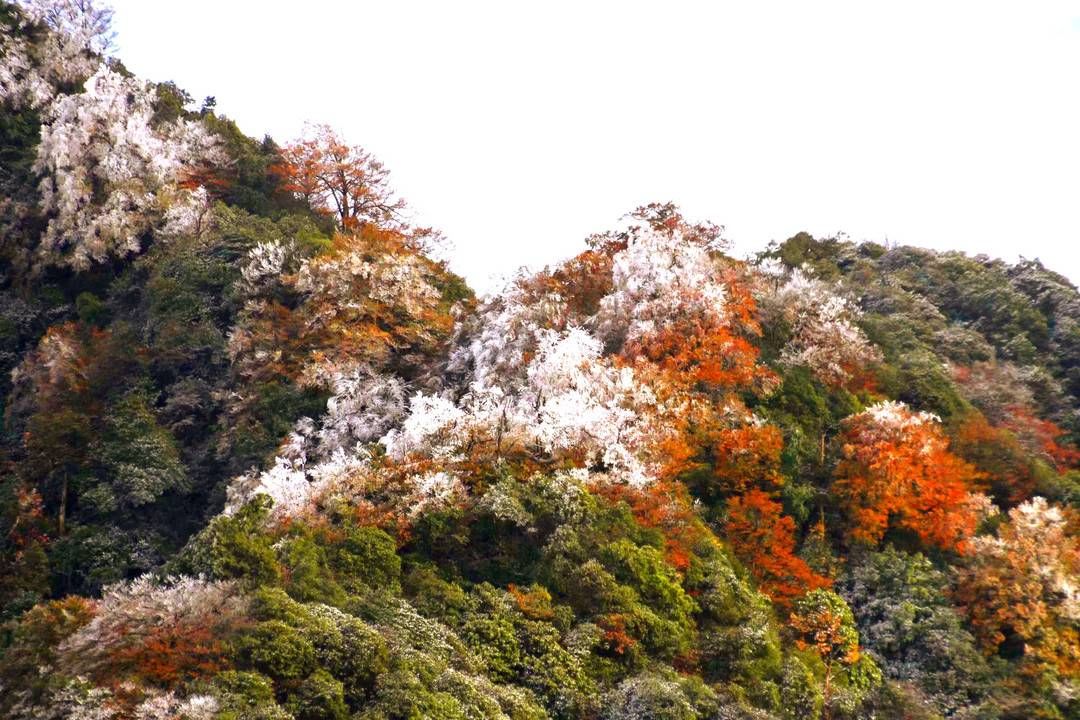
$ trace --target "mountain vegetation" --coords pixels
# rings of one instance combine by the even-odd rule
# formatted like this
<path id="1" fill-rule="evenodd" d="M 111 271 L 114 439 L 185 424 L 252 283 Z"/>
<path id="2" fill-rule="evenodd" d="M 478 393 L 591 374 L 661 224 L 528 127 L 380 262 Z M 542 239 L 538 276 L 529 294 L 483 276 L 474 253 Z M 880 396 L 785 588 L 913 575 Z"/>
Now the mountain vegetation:
<path id="1" fill-rule="evenodd" d="M 110 13 L 89 0 L 0 1 L 0 717 L 53 719 L 476 720 L 841 720 L 861 718 L 1052 720 L 1080 717 L 1080 296 L 1071 281 L 1039 264 L 799 234 L 747 260 L 734 257 L 719 225 L 689 220 L 670 202 L 633 209 L 618 226 L 585 239 L 579 254 L 480 298 L 438 256 L 439 232 L 413 226 L 380 161 L 324 125 L 291 142 L 249 138 L 207 98 L 200 106 L 176 84 L 136 79 L 110 52 Z"/>

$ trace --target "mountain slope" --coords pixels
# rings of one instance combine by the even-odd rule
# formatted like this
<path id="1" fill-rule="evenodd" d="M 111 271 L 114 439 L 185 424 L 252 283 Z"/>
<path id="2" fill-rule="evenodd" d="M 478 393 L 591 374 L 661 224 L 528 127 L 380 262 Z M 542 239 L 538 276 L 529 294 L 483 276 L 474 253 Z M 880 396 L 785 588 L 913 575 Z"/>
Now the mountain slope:
<path id="1" fill-rule="evenodd" d="M 1080 553 L 1078 546 L 1080 295 L 1066 279 L 1039 265 L 798 235 L 748 261 L 733 258 L 718 226 L 688 221 L 671 203 L 640 207 L 560 265 L 517 277 L 500 293 L 479 299 L 431 253 L 439 233 L 406 224 L 383 165 L 324 126 L 287 145 L 247 138 L 208 101 L 198 110 L 176 85 L 145 83 L 102 54 L 108 19 L 87 2 L 1 3 L 0 354 L 4 411 L 0 448 L 0 715 L 32 718 L 1067 718 L 1080 712 Z"/>

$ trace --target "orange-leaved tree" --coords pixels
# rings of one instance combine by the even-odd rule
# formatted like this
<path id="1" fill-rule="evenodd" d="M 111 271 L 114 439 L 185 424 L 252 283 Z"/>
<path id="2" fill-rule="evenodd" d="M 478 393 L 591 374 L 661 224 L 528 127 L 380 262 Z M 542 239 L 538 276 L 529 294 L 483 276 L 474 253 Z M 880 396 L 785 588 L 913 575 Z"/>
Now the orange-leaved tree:
<path id="1" fill-rule="evenodd" d="M 838 439 L 840 455 L 832 491 L 850 519 L 849 536 L 851 540 L 872 544 L 879 543 L 890 528 L 913 532 L 924 545 L 961 552 L 977 526 L 984 497 L 972 494 L 974 482 L 982 477 L 973 466 L 952 453 L 937 418 L 927 413 L 915 412 L 900 402 L 882 402 L 848 418 Z"/>
<path id="2" fill-rule="evenodd" d="M 781 504 L 759 489 L 752 489 L 743 495 L 732 498 L 728 504 L 728 516 L 725 529 L 727 537 L 735 553 L 755 577 L 762 591 L 767 595 L 783 610 L 790 610 L 792 601 L 811 590 L 830 587 L 830 579 L 817 574 L 796 554 L 795 523 L 791 517 L 783 515 Z"/>
<path id="3" fill-rule="evenodd" d="M 388 182 L 389 171 L 369 153 L 359 146 L 348 145 L 329 125 L 310 126 L 301 139 L 284 147 L 281 152 L 282 161 L 270 169 L 284 180 L 283 187 L 308 203 L 313 209 L 335 215 L 340 227 L 353 228 L 370 223 L 386 226 L 397 224 L 405 201 L 395 198 Z"/>
<path id="4" fill-rule="evenodd" d="M 790 618 L 790 626 L 797 632 L 796 644 L 802 650 L 814 650 L 821 658 L 826 668 L 822 691 L 824 704 L 822 717 L 829 718 L 832 714 L 831 701 L 832 679 L 836 669 L 853 666 L 860 658 L 859 638 L 852 612 L 845 601 L 833 591 L 817 589 L 798 600 Z"/>
<path id="5" fill-rule="evenodd" d="M 1001 651 L 1002 644 L 1007 643 L 1023 655 L 1024 671 L 1035 672 L 1050 669 L 1065 677 L 1080 674 L 1080 634 L 1076 625 L 1080 612 L 1080 547 L 1075 534 L 1076 515 L 1036 497 L 1009 511 L 1009 521 L 1000 527 L 997 537 L 983 536 L 975 538 L 965 564 L 958 569 L 953 598 L 970 621 L 974 634 L 988 654 Z"/>
<path id="6" fill-rule="evenodd" d="M 660 529 L 665 541 L 665 560 L 682 573 L 689 569 L 692 554 L 699 543 L 708 542 L 712 536 L 694 513 L 692 501 L 684 484 L 671 481 L 658 481 L 642 488 L 620 483 L 597 483 L 591 488 L 593 492 L 615 502 L 625 502 L 639 524 L 645 527 Z"/>

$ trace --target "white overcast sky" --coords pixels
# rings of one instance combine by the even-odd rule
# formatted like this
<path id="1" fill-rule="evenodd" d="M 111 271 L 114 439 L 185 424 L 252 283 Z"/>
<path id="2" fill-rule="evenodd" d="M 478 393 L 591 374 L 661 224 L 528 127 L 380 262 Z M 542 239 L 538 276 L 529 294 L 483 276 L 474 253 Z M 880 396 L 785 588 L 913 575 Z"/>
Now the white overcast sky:
<path id="1" fill-rule="evenodd" d="M 118 55 L 134 72 L 151 80 L 173 80 L 200 99 L 208 95 L 249 134 L 285 141 L 298 135 L 305 120 L 329 123 L 385 161 L 418 222 L 442 228 L 453 244 L 451 265 L 480 289 L 493 289 L 493 279 L 524 265 L 536 268 L 578 252 L 586 234 L 612 227 L 623 213 L 644 202 L 674 200 L 689 217 L 722 223 L 741 254 L 801 231 L 985 253 L 1010 259 L 1033 256 L 1080 282 L 1080 1 L 845 3 L 769 2 L 419 2 L 178 0 L 115 0 Z"/>

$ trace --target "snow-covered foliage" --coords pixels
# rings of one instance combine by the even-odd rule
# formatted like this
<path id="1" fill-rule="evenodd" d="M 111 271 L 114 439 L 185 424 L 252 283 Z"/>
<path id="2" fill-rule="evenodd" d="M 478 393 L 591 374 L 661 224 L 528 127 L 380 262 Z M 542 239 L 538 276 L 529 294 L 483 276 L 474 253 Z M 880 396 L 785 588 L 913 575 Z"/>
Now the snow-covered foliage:
<path id="1" fill-rule="evenodd" d="M 233 480 L 229 488 L 225 512 L 229 513 L 234 512 L 256 495 L 266 495 L 273 501 L 275 510 L 279 513 L 298 514 L 306 508 L 315 490 L 304 471 L 304 463 L 277 456 L 271 469 L 261 472 L 250 472 Z"/>
<path id="2" fill-rule="evenodd" d="M 524 382 L 529 357 L 535 350 L 538 334 L 542 328 L 563 329 L 566 310 L 566 300 L 556 293 L 545 293 L 540 299 L 529 297 L 522 286 L 520 281 L 512 283 L 499 294 L 487 300 L 474 317 L 467 319 L 460 329 L 461 338 L 451 355 L 449 366 L 450 372 L 469 376 L 474 388 L 500 387 L 505 388 L 517 388 Z"/>
<path id="3" fill-rule="evenodd" d="M 882 401 L 870 406 L 858 415 L 852 417 L 853 421 L 863 417 L 871 421 L 881 432 L 894 433 L 901 432 L 930 423 L 940 423 L 940 418 L 931 413 L 911 410 L 905 403 L 898 401 Z"/>
<path id="4" fill-rule="evenodd" d="M 409 515 L 415 517 L 430 509 L 436 509 L 445 507 L 457 500 L 465 499 L 466 490 L 460 479 L 453 474 L 442 471 L 426 473 L 415 478 L 413 484 L 412 491 L 404 500 L 402 504 L 408 508 Z"/>
<path id="5" fill-rule="evenodd" d="M 95 71 L 101 61 L 99 55 L 106 50 L 111 40 L 110 29 L 111 11 L 88 0 L 25 0 L 19 4 L 25 16 L 20 21 L 22 33 L 0 33 L 0 103 L 14 110 L 43 108 L 61 92 L 70 92 Z M 34 26 L 45 26 L 46 30 Z"/>
<path id="6" fill-rule="evenodd" d="M 634 720 L 638 718 L 661 717 L 682 720 L 691 720 L 699 716 L 677 682 L 652 674 L 641 674 L 629 678 L 620 683 L 605 699 L 603 716 L 604 720 Z"/>
<path id="7" fill-rule="evenodd" d="M 872 362 L 880 360 L 880 354 L 856 324 L 859 314 L 857 307 L 847 299 L 839 295 L 825 283 L 809 277 L 796 269 L 784 285 L 768 296 L 765 304 L 769 311 L 785 320 L 791 326 L 791 339 L 781 352 L 780 361 L 787 366 L 806 366 L 822 381 L 829 384 L 841 384 L 851 378 L 853 372 Z"/>
<path id="8" fill-rule="evenodd" d="M 140 252 L 145 235 L 165 219 L 170 232 L 191 228 L 206 203 L 205 195 L 184 189 L 180 185 L 185 167 L 216 157 L 215 142 L 199 123 L 185 120 L 156 124 L 153 119 L 155 93 L 148 83 L 121 75 L 103 65 L 88 79 L 83 93 L 61 97 L 49 106 L 45 116 L 34 170 L 44 175 L 40 185 L 41 207 L 51 217 L 38 250 L 47 262 L 83 269 L 91 264 Z"/>
<path id="9" fill-rule="evenodd" d="M 332 347 L 320 350 L 315 362 L 301 373 L 304 382 L 332 388 L 334 395 L 306 446 L 303 462 L 282 455 L 268 471 L 236 480 L 233 507 L 254 492 L 267 492 L 286 514 L 330 491 L 335 482 L 315 490 L 312 485 L 319 461 L 339 463 L 352 453 L 363 466 L 364 444 L 379 438 L 388 461 L 404 469 L 407 479 L 389 481 L 420 509 L 461 498 L 465 492 L 452 467 L 518 458 L 602 470 L 610 481 L 642 486 L 656 478 L 665 459 L 658 448 L 672 434 L 682 401 L 657 394 L 658 375 L 634 360 L 610 354 L 611 349 L 665 330 L 668 324 L 687 320 L 699 327 L 723 327 L 728 323 L 727 288 L 709 240 L 673 227 L 636 227 L 627 232 L 627 242 L 613 245 L 610 291 L 596 303 L 595 316 L 570 315 L 567 296 L 521 276 L 502 293 L 485 301 L 459 328 L 447 369 L 456 384 L 440 392 L 413 392 L 405 409 L 408 386 L 401 379 L 377 369 L 383 358 L 365 348 L 374 332 L 355 326 Z M 343 314 L 365 316 L 391 308 L 404 328 L 430 313 L 439 296 L 417 257 L 377 248 L 361 238 L 358 244 L 302 264 L 294 274 L 296 287 L 313 311 L 308 327 L 340 327 Z M 284 250 L 261 245 L 251 252 L 243 277 L 249 286 L 283 275 Z M 247 330 L 237 327 L 229 338 L 235 363 L 277 352 L 275 348 L 256 349 Z M 355 498 L 359 481 L 362 496 L 386 480 L 381 471 L 339 473 L 335 470 L 320 476 L 343 478 Z"/>
<path id="10" fill-rule="evenodd" d="M 271 240 L 258 243 L 248 251 L 244 264 L 241 268 L 240 290 L 249 297 L 258 297 L 269 294 L 281 287 L 285 279 L 285 275 L 294 269 L 293 265 L 299 262 L 298 252 L 295 242 L 290 240 L 284 241 Z"/>
<path id="11" fill-rule="evenodd" d="M 1017 583 L 1030 593 L 1026 600 L 1040 610 L 1030 620 L 1034 621 L 1047 612 L 1053 612 L 1070 621 L 1080 622 L 1080 550 L 1074 538 L 1069 537 L 1066 518 L 1060 507 L 1049 504 L 1043 497 L 1035 497 L 1008 512 L 1009 524 L 999 536 L 979 536 L 972 541 L 973 553 L 978 562 L 1013 568 L 1013 572 L 1023 580 Z"/>
<path id="12" fill-rule="evenodd" d="M 418 255 L 410 253 L 384 253 L 373 256 L 370 252 L 359 250 L 340 253 L 305 264 L 299 272 L 297 286 L 298 290 L 331 303 L 361 303 L 369 300 L 397 307 L 417 319 L 440 299 L 440 294 L 428 281 L 423 262 Z M 367 291 L 359 296 L 355 291 L 359 285 Z"/>
<path id="13" fill-rule="evenodd" d="M 630 234 L 626 248 L 613 257 L 612 279 L 613 291 L 602 300 L 596 322 L 598 333 L 606 342 L 634 341 L 688 314 L 721 317 L 725 314 L 726 286 L 718 279 L 717 267 L 709 254 L 713 249 L 709 243 L 687 235 L 680 231 L 645 228 Z"/>
<path id="14" fill-rule="evenodd" d="M 645 448 L 650 440 L 650 414 L 658 411 L 658 402 L 649 387 L 639 382 L 631 368 L 613 366 L 602 361 L 600 342 L 581 329 L 572 329 L 562 335 L 549 331 L 543 333 L 536 357 L 528 371 L 530 393 L 524 394 L 525 409 L 536 407 L 536 416 L 525 429 L 548 453 L 567 452 L 577 449 L 584 452 L 586 466 L 600 462 L 631 485 L 648 482 L 651 473 L 646 461 L 638 451 Z"/>
<path id="15" fill-rule="evenodd" d="M 413 372 L 438 350 L 452 329 L 452 320 L 436 282 L 443 269 L 415 252 L 401 235 L 368 227 L 356 234 L 335 236 L 331 250 L 312 256 L 301 253 L 295 240 L 261 242 L 249 251 L 241 271 L 240 290 L 247 297 L 236 324 L 228 333 L 228 352 L 237 375 L 249 377 L 286 376 L 304 386 L 330 389 L 339 399 L 330 410 L 340 433 L 347 424 L 361 437 L 378 436 L 387 429 L 361 431 L 361 420 L 349 421 L 343 414 L 396 393 L 389 385 L 377 390 L 364 390 L 366 381 L 413 366 Z M 283 305 L 285 295 L 294 299 Z M 282 335 L 284 325 L 291 329 Z"/>
<path id="16" fill-rule="evenodd" d="M 19 0 L 19 4 L 30 19 L 48 26 L 51 30 L 67 39 L 71 44 L 96 54 L 102 54 L 108 51 L 112 45 L 113 35 L 111 28 L 113 12 L 109 5 L 91 0 Z"/>
<path id="17" fill-rule="evenodd" d="M 420 453 L 439 460 L 460 457 L 467 447 L 478 442 L 493 446 L 497 455 L 512 450 L 515 446 L 557 455 L 580 452 L 586 465 L 602 463 L 621 479 L 632 484 L 643 484 L 649 480 L 650 468 L 640 452 L 648 443 L 650 413 L 657 412 L 658 403 L 648 386 L 638 382 L 631 367 L 615 367 L 601 357 L 600 341 L 578 327 L 562 332 L 540 329 L 534 357 L 527 366 L 525 384 L 515 392 L 476 382 L 459 407 L 443 398 L 418 395 L 411 400 L 410 414 L 399 430 L 390 431 L 382 441 L 391 457 L 403 460 Z"/>
<path id="18" fill-rule="evenodd" d="M 205 188 L 200 186 L 189 192 L 180 194 L 167 208 L 164 213 L 160 233 L 162 237 L 168 238 L 180 236 L 200 236 L 210 223 L 212 215 L 212 205 L 210 197 Z"/>
<path id="19" fill-rule="evenodd" d="M 410 398 L 408 415 L 399 429 L 392 429 L 381 440 L 390 456 L 399 459 L 423 453 L 435 460 L 450 459 L 470 438 L 469 431 L 472 424 L 468 413 L 446 398 L 418 393 Z"/>
<path id="20" fill-rule="evenodd" d="M 184 699 L 178 698 L 172 691 L 147 698 L 135 708 L 135 720 L 212 720 L 218 716 L 219 702 L 211 695 L 194 695 Z"/>
<path id="21" fill-rule="evenodd" d="M 270 469 L 263 471 L 254 470 L 233 480 L 227 491 L 226 514 L 231 514 L 257 495 L 267 495 L 273 502 L 273 515 L 278 518 L 303 515 L 310 512 L 316 499 L 351 476 L 369 473 L 369 455 L 360 447 L 348 452 L 339 448 L 320 462 L 308 462 L 307 450 L 311 443 L 309 439 L 313 426 L 310 419 L 304 418 L 298 423 L 298 427 L 287 439 Z"/>
<path id="22" fill-rule="evenodd" d="M 370 366 L 360 366 L 347 373 L 334 373 L 330 385 L 333 394 L 327 403 L 327 410 L 321 421 L 318 433 L 319 449 L 323 456 L 327 456 L 340 449 L 350 449 L 358 443 L 365 444 L 379 439 L 399 423 L 405 416 L 405 387 L 403 381 L 395 376 L 376 372 Z"/>

